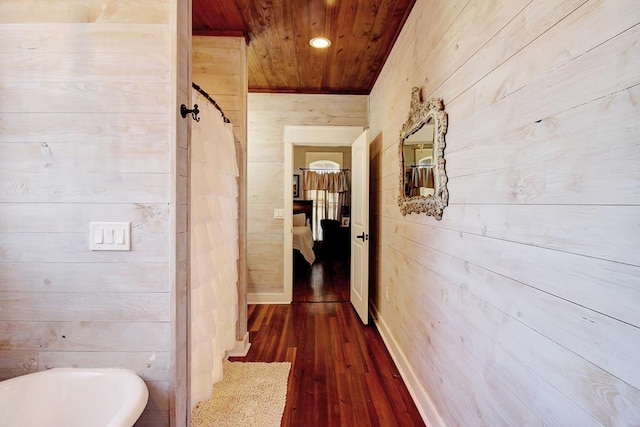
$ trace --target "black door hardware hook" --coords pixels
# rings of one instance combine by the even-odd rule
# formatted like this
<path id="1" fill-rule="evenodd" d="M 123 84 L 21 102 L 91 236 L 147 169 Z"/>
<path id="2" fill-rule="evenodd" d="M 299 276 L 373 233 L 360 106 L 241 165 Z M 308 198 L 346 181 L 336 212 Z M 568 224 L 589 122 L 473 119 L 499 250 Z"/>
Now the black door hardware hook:
<path id="1" fill-rule="evenodd" d="M 198 116 L 199 112 L 198 105 L 194 103 L 194 107 L 192 110 L 187 108 L 183 103 L 180 108 L 180 111 L 183 118 L 184 118 L 190 113 L 195 121 L 199 123 L 200 119 Z"/>

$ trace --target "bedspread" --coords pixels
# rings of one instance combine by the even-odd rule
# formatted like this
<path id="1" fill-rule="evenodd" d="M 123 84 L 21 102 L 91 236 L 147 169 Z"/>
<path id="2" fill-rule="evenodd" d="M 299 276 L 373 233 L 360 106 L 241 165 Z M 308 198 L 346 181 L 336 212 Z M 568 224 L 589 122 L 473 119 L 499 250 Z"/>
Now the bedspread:
<path id="1" fill-rule="evenodd" d="M 315 258 L 315 254 L 313 250 L 313 242 L 314 244 L 311 227 L 307 226 L 294 226 L 293 229 L 293 248 L 299 250 L 305 259 L 310 265 L 314 262 Z"/>

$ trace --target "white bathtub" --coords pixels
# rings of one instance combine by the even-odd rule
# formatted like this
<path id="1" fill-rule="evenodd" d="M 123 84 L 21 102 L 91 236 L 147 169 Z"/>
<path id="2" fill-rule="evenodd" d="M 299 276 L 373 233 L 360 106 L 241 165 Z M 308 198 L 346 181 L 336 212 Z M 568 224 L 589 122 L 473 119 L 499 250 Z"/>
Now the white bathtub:
<path id="1" fill-rule="evenodd" d="M 55 368 L 48 370 L 21 376 L 0 382 L 0 426 L 27 427 L 131 427 L 139 417 L 147 404 L 148 390 L 144 382 L 132 371 L 116 368 L 98 369 Z"/>

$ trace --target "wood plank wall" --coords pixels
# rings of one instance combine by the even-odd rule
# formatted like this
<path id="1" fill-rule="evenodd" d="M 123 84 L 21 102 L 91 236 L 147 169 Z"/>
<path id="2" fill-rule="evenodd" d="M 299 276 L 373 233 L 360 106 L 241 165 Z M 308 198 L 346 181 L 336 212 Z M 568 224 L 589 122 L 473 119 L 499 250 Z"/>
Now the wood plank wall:
<path id="1" fill-rule="evenodd" d="M 186 280 L 186 121 L 177 118 L 177 104 L 188 100 L 188 29 L 176 34 L 176 28 L 190 20 L 187 0 L 66 1 L 2 0 L 0 6 L 0 188 L 0 379 L 59 366 L 131 368 L 144 378 L 150 390 L 150 401 L 139 425 L 165 426 L 172 416 L 174 425 L 185 425 L 186 415 L 178 396 L 184 385 L 173 381 L 181 376 L 186 384 L 186 359 L 173 357 L 186 342 L 186 331 L 175 324 L 184 321 L 184 295 Z M 89 252 L 89 222 L 94 220 L 132 222 L 132 252 Z M 187 83 L 176 87 L 177 78 Z"/>
<path id="2" fill-rule="evenodd" d="M 284 221 L 273 219 L 273 209 L 284 207 L 284 125 L 297 125 L 366 126 L 368 121 L 368 97 L 360 95 L 316 95 L 266 94 L 250 93 L 248 99 L 248 265 L 249 272 L 248 285 L 249 302 L 254 294 L 280 294 L 284 292 L 283 286 L 284 274 L 292 274 L 283 270 L 283 255 Z"/>
<path id="3" fill-rule="evenodd" d="M 171 59 L 171 93 L 173 97 L 170 109 L 172 153 L 170 187 L 171 185 L 170 212 L 170 257 L 169 261 L 171 272 L 170 322 L 171 326 L 170 349 L 171 361 L 169 383 L 169 417 L 148 423 L 155 425 L 168 423 L 172 426 L 189 426 L 191 413 L 190 408 L 190 370 L 188 356 L 190 352 L 189 341 L 189 328 L 191 323 L 189 307 L 190 302 L 189 283 L 189 249 L 190 243 L 188 222 L 190 189 L 189 150 L 191 126 L 192 119 L 188 116 L 183 119 L 179 113 L 182 103 L 191 107 L 191 10 L 192 0 L 175 0 L 170 3 Z M 147 423 L 143 418 L 138 424 Z"/>
<path id="4" fill-rule="evenodd" d="M 370 96 L 372 148 L 372 296 L 380 327 L 401 366 L 430 425 L 640 425 L 640 419 L 640 206 L 640 112 L 640 9 L 634 0 L 461 0 L 445 2 L 418 0 Z M 398 183 L 397 135 L 408 112 L 411 86 L 421 86 L 424 97 L 443 97 L 449 121 L 446 155 L 450 200 L 441 222 L 422 215 L 401 216 L 396 203 Z"/>
<path id="5" fill-rule="evenodd" d="M 220 106 L 233 125 L 236 140 L 246 145 L 247 101 L 247 47 L 244 37 L 226 37 L 192 36 L 192 81 L 197 84 L 213 97 Z"/>
<path id="6" fill-rule="evenodd" d="M 233 125 L 238 165 L 240 175 L 238 183 L 239 189 L 238 207 L 239 229 L 239 264 L 238 305 L 239 311 L 236 332 L 236 338 L 240 341 L 244 339 L 247 332 L 246 296 L 247 292 L 247 192 L 247 99 L 248 87 L 247 64 L 247 46 L 244 37 L 224 37 L 192 36 L 192 81 L 197 84 L 215 99 Z"/>

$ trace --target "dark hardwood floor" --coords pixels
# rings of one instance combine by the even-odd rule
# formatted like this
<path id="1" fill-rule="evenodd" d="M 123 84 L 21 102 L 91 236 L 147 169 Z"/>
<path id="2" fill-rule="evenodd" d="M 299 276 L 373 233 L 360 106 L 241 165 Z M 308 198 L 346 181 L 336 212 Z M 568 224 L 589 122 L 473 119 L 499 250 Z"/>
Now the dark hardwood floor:
<path id="1" fill-rule="evenodd" d="M 248 310 L 251 347 L 246 357 L 229 359 L 235 361 L 292 362 L 292 367 L 288 387 L 287 401 L 281 426 L 424 426 L 421 417 L 375 326 L 364 326 L 349 303 L 349 266 L 347 262 L 331 262 L 317 260 L 310 272 L 294 282 L 294 302 L 289 305 L 250 305 Z"/>
<path id="2" fill-rule="evenodd" d="M 293 291 L 293 302 L 340 302 L 349 301 L 349 289 L 350 263 L 349 259 L 343 258 L 324 259 L 319 257 L 310 268 L 303 265 L 300 272 L 294 276 Z"/>

